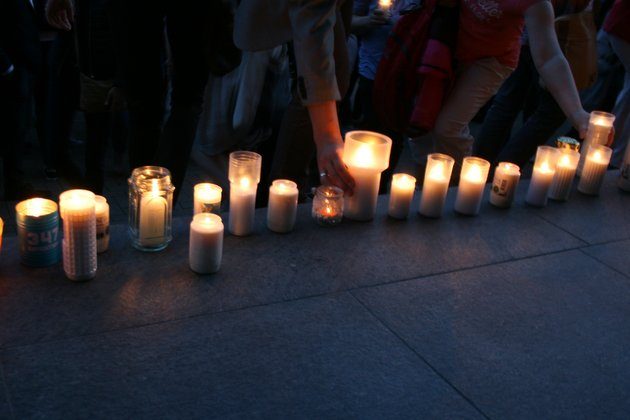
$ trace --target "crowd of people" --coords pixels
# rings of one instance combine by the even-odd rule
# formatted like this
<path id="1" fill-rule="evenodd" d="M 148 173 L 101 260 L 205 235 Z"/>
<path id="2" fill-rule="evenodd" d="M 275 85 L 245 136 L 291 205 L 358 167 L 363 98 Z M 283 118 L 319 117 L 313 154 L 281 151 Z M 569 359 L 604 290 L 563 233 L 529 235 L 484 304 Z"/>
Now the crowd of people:
<path id="1" fill-rule="evenodd" d="M 540 144 L 545 144 L 568 121 L 573 128 L 573 137 L 585 137 L 591 110 L 609 111 L 616 114 L 613 165 L 619 165 L 630 134 L 630 0 L 393 0 L 239 0 L 156 0 L 149 3 L 132 0 L 1 0 L 0 5 L 0 135 L 4 200 L 15 200 L 31 196 L 33 188 L 23 180 L 23 148 L 31 126 L 35 127 L 43 164 L 42 175 L 50 179 L 63 178 L 71 185 L 102 193 L 109 144 L 116 163 L 126 169 L 147 165 L 160 165 L 170 169 L 176 192 L 180 192 L 193 147 L 210 166 L 225 168 L 229 151 L 247 149 L 263 154 L 263 179 L 288 178 L 298 183 L 304 193 L 318 183 L 337 185 L 351 195 L 354 182 L 342 160 L 342 130 L 365 129 L 384 133 L 393 139 L 390 168 L 383 179 L 383 192 L 406 144 L 421 166 L 430 151 L 451 155 L 458 163 L 471 153 L 495 164 L 503 160 L 526 166 Z M 436 116 L 421 130 L 388 124 L 378 92 L 392 59 L 390 50 L 410 41 L 423 55 L 425 70 L 418 72 L 418 84 L 442 84 L 444 96 L 429 103 Z M 74 115 L 81 111 L 85 122 L 85 157 L 80 164 L 69 155 Z M 419 32 L 424 29 L 428 42 L 419 42 L 396 25 L 415 18 Z M 473 119 L 484 120 L 478 136 L 474 139 L 469 128 Z M 427 73 L 439 74 L 441 79 L 431 79 Z M 514 125 L 520 115 L 523 124 Z"/>

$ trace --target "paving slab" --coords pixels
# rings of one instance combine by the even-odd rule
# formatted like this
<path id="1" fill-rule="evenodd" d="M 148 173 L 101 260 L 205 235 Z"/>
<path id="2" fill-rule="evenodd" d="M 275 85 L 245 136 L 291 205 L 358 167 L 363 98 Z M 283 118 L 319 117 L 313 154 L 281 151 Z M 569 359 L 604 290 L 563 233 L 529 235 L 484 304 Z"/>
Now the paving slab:
<path id="1" fill-rule="evenodd" d="M 630 277 L 630 240 L 625 241 L 615 242 L 593 246 L 583 249 L 584 252 L 590 255 L 606 265 L 615 269 L 629 277 Z"/>
<path id="2" fill-rule="evenodd" d="M 572 251 L 400 283 L 356 290 L 351 292 L 432 366 L 491 418 L 529 419 L 534 418 L 627 418 L 630 411 L 630 321 L 630 280 L 578 251 Z"/>
<path id="3" fill-rule="evenodd" d="M 410 350 L 376 320 L 350 295 L 342 294 L 274 305 L 103 334 L 5 350 L 1 354 L 9 390 L 17 418 L 34 417 L 61 418 L 72 412 L 72 418 L 173 418 L 182 417 L 205 418 L 350 418 L 482 418 L 480 414 Z"/>

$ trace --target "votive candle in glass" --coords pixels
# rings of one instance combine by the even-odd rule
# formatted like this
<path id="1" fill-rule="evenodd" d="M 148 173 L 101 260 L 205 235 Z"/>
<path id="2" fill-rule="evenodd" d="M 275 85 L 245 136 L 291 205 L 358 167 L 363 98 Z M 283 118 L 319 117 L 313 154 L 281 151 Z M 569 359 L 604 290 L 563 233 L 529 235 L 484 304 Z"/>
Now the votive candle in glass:
<path id="1" fill-rule="evenodd" d="M 560 153 L 552 183 L 548 192 L 548 197 L 557 201 L 564 201 L 568 200 L 576 173 L 577 167 L 580 157 L 580 153 L 576 150 L 566 148 L 560 149 Z"/>
<path id="2" fill-rule="evenodd" d="M 101 253 L 108 250 L 110 237 L 109 229 L 110 223 L 110 208 L 105 197 L 96 194 L 95 199 L 96 225 L 97 249 L 97 253 Z"/>
<path id="3" fill-rule="evenodd" d="M 448 190 L 454 164 L 454 158 L 444 154 L 435 153 L 427 155 L 427 163 L 419 207 L 418 213 L 423 216 L 433 218 L 437 218 L 441 217 Z"/>
<path id="4" fill-rule="evenodd" d="M 223 246 L 224 226 L 220 216 L 212 213 L 202 213 L 195 214 L 190 225 L 189 258 L 190 269 L 199 274 L 211 274 L 217 272 L 220 267 L 222 258 Z"/>
<path id="5" fill-rule="evenodd" d="M 316 190 L 312 207 L 312 217 L 320 226 L 334 226 L 342 222 L 344 210 L 344 192 L 340 188 L 332 186 L 319 186 Z"/>
<path id="6" fill-rule="evenodd" d="M 582 153 L 578 167 L 578 175 L 581 176 L 586 157 L 586 156 L 591 145 L 606 145 L 613 129 L 613 124 L 615 119 L 615 115 L 600 111 L 592 111 L 590 114 L 589 124 L 586 136 L 581 146 Z"/>
<path id="7" fill-rule="evenodd" d="M 262 157 L 257 153 L 246 151 L 238 151 L 230 153 L 229 162 L 230 198 L 229 221 L 229 231 L 236 236 L 246 236 L 251 234 L 254 230 L 256 197 L 257 187 L 260 180 Z"/>
<path id="8" fill-rule="evenodd" d="M 620 189 L 625 191 L 630 192 L 630 138 L 627 144 L 625 152 L 623 162 L 621 167 L 620 176 L 618 180 L 618 185 Z"/>
<path id="9" fill-rule="evenodd" d="M 95 210 L 95 196 L 91 191 L 76 189 L 63 192 L 59 197 L 61 217 L 63 221 L 63 266 L 65 274 L 70 280 L 81 281 L 92 279 L 96 275 L 97 269 L 96 215 Z"/>
<path id="10" fill-rule="evenodd" d="M 43 267 L 56 264 L 60 261 L 62 249 L 59 228 L 59 215 L 57 203 L 51 200 L 40 198 L 33 198 L 18 203 L 15 208 L 20 258 L 22 264 L 32 267 Z"/>
<path id="11" fill-rule="evenodd" d="M 210 183 L 199 183 L 194 186 L 194 213 L 193 215 L 201 213 L 211 213 L 220 214 L 221 209 L 222 189 L 220 186 Z"/>
<path id="12" fill-rule="evenodd" d="M 557 164 L 558 157 L 560 153 L 557 148 L 549 146 L 538 146 L 533 171 L 526 197 L 526 203 L 533 206 L 542 207 L 547 205 L 548 192 L 553 181 Z"/>
<path id="13" fill-rule="evenodd" d="M 381 174 L 388 167 L 392 142 L 390 138 L 378 133 L 366 131 L 349 131 L 345 137 L 343 160 L 355 182 L 355 186 L 353 190 L 353 195 L 345 198 L 344 216 L 350 219 L 360 221 L 368 221 L 374 218 L 376 211 Z"/>
<path id="14" fill-rule="evenodd" d="M 454 209 L 457 213 L 473 216 L 477 215 L 479 212 L 490 167 L 490 163 L 483 159 L 475 157 L 466 157 L 463 161 L 458 189 Z"/>
<path id="15" fill-rule="evenodd" d="M 398 173 L 393 175 L 391 184 L 388 211 L 389 216 L 396 219 L 406 219 L 408 216 L 415 189 L 416 182 L 416 178 L 410 175 L 402 173 Z"/>
<path id="16" fill-rule="evenodd" d="M 518 183 L 521 175 L 519 166 L 508 162 L 500 162 L 495 169 L 491 190 L 489 202 L 496 207 L 503 208 L 509 208 L 512 204 Z"/>
<path id="17" fill-rule="evenodd" d="M 586 152 L 586 157 L 577 190 L 584 194 L 591 195 L 598 195 L 604 180 L 612 154 L 612 149 L 606 146 L 597 144 L 599 145 L 591 145 Z"/>
<path id="18" fill-rule="evenodd" d="M 275 180 L 270 187 L 267 214 L 267 226 L 271 231 L 279 233 L 287 233 L 293 230 L 296 221 L 298 198 L 298 188 L 295 182 L 288 180 L 280 179 L 282 180 Z"/>

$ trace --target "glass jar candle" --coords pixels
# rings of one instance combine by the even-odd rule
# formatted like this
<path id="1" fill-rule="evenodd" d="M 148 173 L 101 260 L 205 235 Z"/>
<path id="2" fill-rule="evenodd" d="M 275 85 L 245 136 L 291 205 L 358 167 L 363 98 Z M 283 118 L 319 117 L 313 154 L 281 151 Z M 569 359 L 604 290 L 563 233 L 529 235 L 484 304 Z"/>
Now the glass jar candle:
<path id="1" fill-rule="evenodd" d="M 344 193 L 340 188 L 332 186 L 321 186 L 316 189 L 313 201 L 312 214 L 313 219 L 321 226 L 334 226 L 338 224 L 342 221 L 344 209 Z"/>
<path id="2" fill-rule="evenodd" d="M 15 208 L 20 258 L 22 264 L 31 267 L 43 267 L 57 264 L 61 257 L 61 236 L 59 230 L 59 213 L 57 203 L 51 200 L 40 198 L 33 198 L 18 203 Z"/>
<path id="3" fill-rule="evenodd" d="M 220 214 L 221 209 L 222 189 L 220 186 L 210 183 L 199 183 L 194 186 L 194 215 L 201 213 L 209 213 Z"/>
<path id="4" fill-rule="evenodd" d="M 431 218 L 438 218 L 442 215 L 454 164 L 454 158 L 444 154 L 435 153 L 427 155 L 427 163 L 419 207 L 418 212 L 423 216 Z"/>
<path id="5" fill-rule="evenodd" d="M 233 235 L 240 236 L 246 236 L 251 234 L 254 229 L 256 196 L 258 183 L 260 182 L 261 170 L 262 156 L 254 152 L 245 151 L 230 152 L 229 161 L 230 201 L 229 218 L 229 230 Z"/>
<path id="6" fill-rule="evenodd" d="M 472 216 L 476 216 L 479 212 L 490 167 L 490 163 L 483 159 L 476 157 L 466 157 L 463 161 L 454 209 L 457 213 Z"/>
<path id="7" fill-rule="evenodd" d="M 558 159 L 560 155 L 559 149 L 549 146 L 538 146 L 533 170 L 525 200 L 527 204 L 538 207 L 544 207 L 547 205 L 548 193 L 554 178 Z"/>
<path id="8" fill-rule="evenodd" d="M 613 151 L 612 149 L 606 146 L 597 144 L 599 145 L 591 145 L 588 150 L 587 150 L 581 177 L 577 188 L 579 192 L 588 195 L 598 195 L 604 180 Z"/>
<path id="9" fill-rule="evenodd" d="M 171 181 L 170 171 L 166 168 L 155 166 L 145 166 L 134 169 L 128 181 L 129 187 L 129 232 L 132 243 L 135 248 L 144 251 L 159 251 L 167 247 L 172 239 L 171 227 L 172 223 L 172 202 L 174 187 Z"/>
<path id="10" fill-rule="evenodd" d="M 592 145 L 606 145 L 613 129 L 613 124 L 615 120 L 615 115 L 601 111 L 592 111 L 590 114 L 589 123 L 586 136 L 581 146 L 582 153 L 580 159 L 578 167 L 578 175 L 581 176 L 587 153 Z"/>

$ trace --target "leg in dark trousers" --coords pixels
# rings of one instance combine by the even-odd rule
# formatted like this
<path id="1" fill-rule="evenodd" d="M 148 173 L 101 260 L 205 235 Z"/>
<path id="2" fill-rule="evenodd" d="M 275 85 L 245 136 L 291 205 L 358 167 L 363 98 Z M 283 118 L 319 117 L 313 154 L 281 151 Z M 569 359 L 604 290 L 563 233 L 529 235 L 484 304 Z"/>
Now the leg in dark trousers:
<path id="1" fill-rule="evenodd" d="M 85 112 L 86 130 L 87 134 L 85 154 L 86 176 L 86 181 L 88 189 L 98 194 L 102 194 L 104 183 L 105 160 L 108 135 L 110 131 L 111 121 L 111 114 L 107 113 Z"/>

